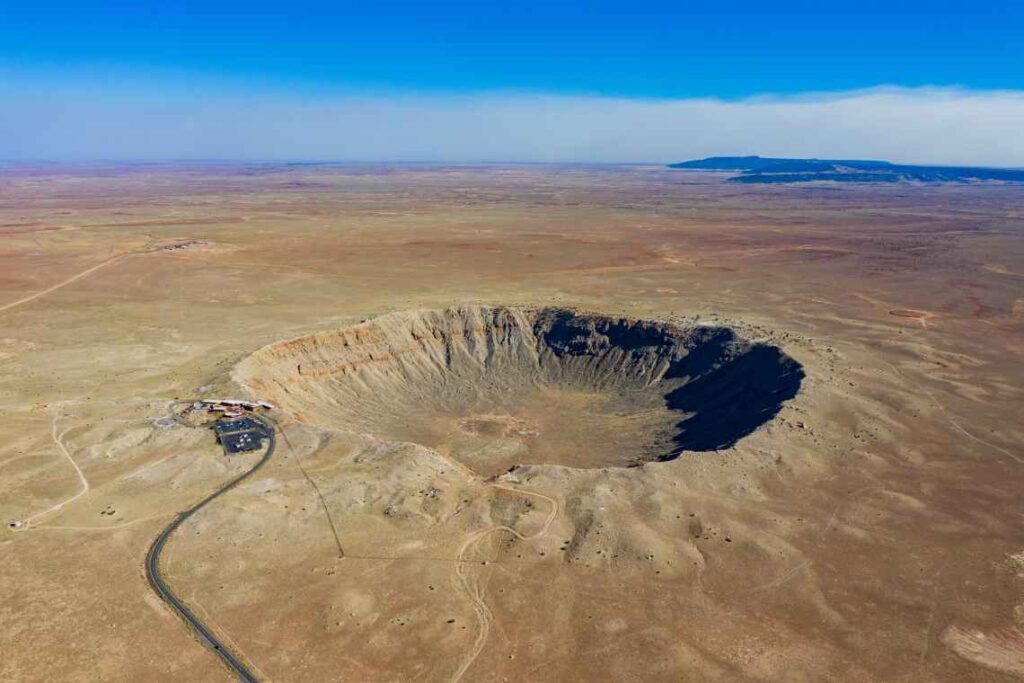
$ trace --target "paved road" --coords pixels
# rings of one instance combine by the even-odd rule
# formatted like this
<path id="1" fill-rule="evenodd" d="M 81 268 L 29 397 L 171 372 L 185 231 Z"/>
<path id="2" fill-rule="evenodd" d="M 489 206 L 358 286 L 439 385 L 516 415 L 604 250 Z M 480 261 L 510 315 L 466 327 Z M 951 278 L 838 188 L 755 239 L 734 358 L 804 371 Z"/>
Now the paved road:
<path id="1" fill-rule="evenodd" d="M 258 683 L 258 679 L 235 654 L 213 634 L 211 630 L 176 596 L 161 575 L 159 564 L 160 555 L 169 539 L 176 529 L 190 517 L 209 503 L 241 482 L 262 467 L 272 456 L 276 443 L 274 428 L 268 421 L 257 417 L 267 428 L 268 444 L 262 457 L 252 468 L 230 481 L 187 510 L 179 514 L 161 533 L 152 544 L 146 558 L 145 567 L 147 577 L 152 588 L 169 606 L 179 614 L 196 633 L 201 643 L 213 650 L 236 675 L 240 680 L 249 683 Z"/>

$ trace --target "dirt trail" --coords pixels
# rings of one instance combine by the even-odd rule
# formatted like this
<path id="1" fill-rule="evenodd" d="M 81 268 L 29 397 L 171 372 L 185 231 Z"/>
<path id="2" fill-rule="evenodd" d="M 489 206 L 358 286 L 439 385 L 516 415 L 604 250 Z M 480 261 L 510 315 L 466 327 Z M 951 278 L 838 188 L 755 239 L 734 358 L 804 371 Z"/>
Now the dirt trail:
<path id="1" fill-rule="evenodd" d="M 0 306 L 0 313 L 4 312 L 42 297 L 86 277 L 96 271 L 134 254 L 136 252 L 128 252 L 113 256 L 56 284 L 27 296 L 9 303 Z"/>
<path id="2" fill-rule="evenodd" d="M 23 524 L 21 531 L 29 528 L 33 522 L 51 513 L 59 510 L 90 491 L 90 485 L 83 472 L 73 458 L 63 442 L 64 435 L 69 431 L 70 427 L 57 435 L 57 419 L 55 415 L 51 418 L 51 435 L 54 441 L 64 456 L 73 467 L 81 483 L 81 488 L 77 493 L 45 510 L 33 514 L 22 520 Z"/>
<path id="3" fill-rule="evenodd" d="M 973 441 L 997 451 L 1019 463 L 1024 463 L 1024 459 L 1010 451 L 996 444 L 975 435 L 962 426 L 932 392 L 918 381 L 917 385 L 920 390 L 925 393 L 940 412 L 948 424 L 961 434 Z M 904 379 L 909 379 L 905 373 L 892 363 L 885 362 L 898 376 Z"/>
<path id="4" fill-rule="evenodd" d="M 498 525 L 481 529 L 470 534 L 460 547 L 456 564 L 456 578 L 458 586 L 470 599 L 479 624 L 479 629 L 476 637 L 450 681 L 456 683 L 462 678 L 481 653 L 489 637 L 490 627 L 493 620 L 493 613 L 484 600 L 485 590 L 483 583 L 473 580 L 469 569 L 476 564 L 466 560 L 466 556 L 482 541 L 493 533 L 505 532 L 522 541 L 526 541 L 541 537 L 547 534 L 558 513 L 560 506 L 556 500 L 543 494 L 498 484 L 489 484 L 488 487 L 545 500 L 551 507 L 543 525 L 536 533 L 526 536 L 510 526 Z"/>

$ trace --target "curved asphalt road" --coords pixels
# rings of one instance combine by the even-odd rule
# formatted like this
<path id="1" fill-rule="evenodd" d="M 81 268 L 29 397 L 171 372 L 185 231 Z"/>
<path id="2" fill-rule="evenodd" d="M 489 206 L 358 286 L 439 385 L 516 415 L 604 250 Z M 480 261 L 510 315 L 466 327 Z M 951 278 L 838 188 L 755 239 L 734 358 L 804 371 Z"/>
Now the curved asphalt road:
<path id="1" fill-rule="evenodd" d="M 242 681 L 249 683 L 258 683 L 258 679 L 228 647 L 218 639 L 172 591 L 161 575 L 159 564 L 160 555 L 170 537 L 178 527 L 196 512 L 221 495 L 234 487 L 263 466 L 271 457 L 276 446 L 274 427 L 266 420 L 254 415 L 267 428 L 268 442 L 266 450 L 261 458 L 252 468 L 233 479 L 192 507 L 179 514 L 161 533 L 152 544 L 146 558 L 145 567 L 147 578 L 151 586 L 159 596 L 163 600 L 183 618 L 199 637 L 200 642 L 214 651 L 235 674 Z"/>

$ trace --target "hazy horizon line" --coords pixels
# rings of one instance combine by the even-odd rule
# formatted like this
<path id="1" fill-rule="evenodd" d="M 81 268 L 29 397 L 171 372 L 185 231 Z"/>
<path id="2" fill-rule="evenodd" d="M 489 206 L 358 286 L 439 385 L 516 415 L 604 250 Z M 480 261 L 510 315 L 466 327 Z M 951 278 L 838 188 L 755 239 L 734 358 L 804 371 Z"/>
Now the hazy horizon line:
<path id="1" fill-rule="evenodd" d="M 691 159 L 756 153 L 770 157 L 845 159 L 868 158 L 916 165 L 1018 168 L 1024 165 L 1024 91 L 984 90 L 934 86 L 911 88 L 890 85 L 846 91 L 763 94 L 732 101 L 718 98 L 639 98 L 497 91 L 443 95 L 410 91 L 385 95 L 349 94 L 308 97 L 271 90 L 218 90 L 199 85 L 190 89 L 179 83 L 111 84 L 48 80 L 32 83 L 17 78 L 0 82 L 0 158 L 13 162 L 161 162 L 222 161 L 265 163 L 584 163 L 657 165 Z"/>
<path id="2" fill-rule="evenodd" d="M 409 159 L 380 160 L 362 159 L 329 159 L 185 158 L 124 159 L 0 159 L 0 166 L 162 166 L 185 165 L 272 166 L 382 166 L 389 167 L 422 166 L 458 167 L 479 166 L 558 166 L 605 167 L 651 167 L 669 170 L 671 164 L 700 159 L 681 159 L 673 162 L 651 161 L 600 161 L 556 160 L 532 160 L 472 159 L 447 161 L 438 159 L 413 160 Z M 1024 170 L 1024 166 L 1002 165 L 923 163 L 908 161 L 892 161 L 888 159 L 871 159 L 855 156 L 842 159 L 821 156 L 801 157 L 768 157 L 756 154 L 715 155 L 710 157 L 752 157 L 826 161 L 878 161 L 900 166 L 932 168 L 961 168 L 1015 170 Z M 730 173 L 734 171 L 726 170 L 693 168 L 689 169 L 670 169 L 676 171 L 693 171 L 701 173 Z"/>

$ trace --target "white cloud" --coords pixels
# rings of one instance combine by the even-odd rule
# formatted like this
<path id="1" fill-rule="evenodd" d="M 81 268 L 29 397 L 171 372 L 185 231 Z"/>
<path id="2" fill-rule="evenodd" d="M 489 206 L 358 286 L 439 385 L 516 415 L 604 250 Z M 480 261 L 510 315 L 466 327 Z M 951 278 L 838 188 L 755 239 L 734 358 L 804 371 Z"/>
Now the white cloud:
<path id="1" fill-rule="evenodd" d="M 343 160 L 665 162 L 712 155 L 747 154 L 887 159 L 900 162 L 1024 166 L 1024 92 L 925 88 L 890 88 L 793 96 L 763 96 L 737 101 L 710 99 L 649 100 L 605 97 L 493 93 L 470 95 L 427 95 L 387 94 L 326 97 L 267 90 L 254 94 L 203 86 L 191 89 L 176 81 L 163 91 L 151 85 L 117 89 L 69 83 L 33 83 L 22 78 L 0 86 L 0 159 L 136 159 Z"/>

